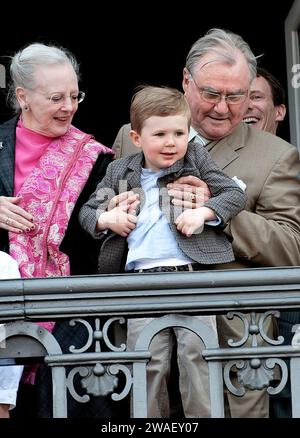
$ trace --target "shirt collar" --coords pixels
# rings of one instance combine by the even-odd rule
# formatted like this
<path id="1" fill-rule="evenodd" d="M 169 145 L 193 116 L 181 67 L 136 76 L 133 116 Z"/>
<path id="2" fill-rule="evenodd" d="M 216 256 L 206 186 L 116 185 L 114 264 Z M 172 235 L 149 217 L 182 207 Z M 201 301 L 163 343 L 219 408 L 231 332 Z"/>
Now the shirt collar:
<path id="1" fill-rule="evenodd" d="M 210 142 L 210 141 L 201 135 L 191 126 L 190 128 L 188 140 L 189 142 L 191 141 L 195 142 L 195 137 L 197 137 L 198 141 L 198 143 L 200 143 L 204 146 Z"/>

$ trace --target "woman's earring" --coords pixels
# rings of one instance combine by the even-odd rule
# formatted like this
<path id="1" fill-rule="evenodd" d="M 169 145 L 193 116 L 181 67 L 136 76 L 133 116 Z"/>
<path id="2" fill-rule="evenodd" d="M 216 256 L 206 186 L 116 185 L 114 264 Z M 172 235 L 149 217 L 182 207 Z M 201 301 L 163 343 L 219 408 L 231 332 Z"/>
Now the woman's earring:
<path id="1" fill-rule="evenodd" d="M 27 105 L 25 105 L 24 108 L 25 111 L 28 111 L 29 110 L 29 106 Z"/>

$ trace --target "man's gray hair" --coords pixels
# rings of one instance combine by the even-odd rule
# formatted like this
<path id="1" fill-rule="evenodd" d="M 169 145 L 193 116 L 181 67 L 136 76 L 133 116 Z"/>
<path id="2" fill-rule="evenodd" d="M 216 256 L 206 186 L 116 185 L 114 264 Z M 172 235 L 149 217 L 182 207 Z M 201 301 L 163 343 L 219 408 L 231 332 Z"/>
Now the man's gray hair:
<path id="1" fill-rule="evenodd" d="M 214 52 L 216 55 L 216 61 L 227 63 L 230 65 L 234 65 L 237 61 L 238 52 L 243 54 L 248 64 L 250 75 L 250 82 L 256 77 L 257 61 L 255 56 L 247 43 L 243 39 L 241 36 L 231 32 L 216 28 L 211 28 L 204 36 L 200 38 L 194 43 L 189 52 L 186 59 L 186 69 L 193 75 L 196 66 L 204 55 L 210 52 Z"/>
<path id="2" fill-rule="evenodd" d="M 79 66 L 73 54 L 64 48 L 38 43 L 33 43 L 16 53 L 11 59 L 10 69 L 11 83 L 9 87 L 7 101 L 17 114 L 20 110 L 20 106 L 16 97 L 15 91 L 16 87 L 21 87 L 31 89 L 35 88 L 35 70 L 37 66 L 52 65 L 58 65 L 65 64 L 66 62 L 70 63 L 73 67 L 79 81 Z"/>

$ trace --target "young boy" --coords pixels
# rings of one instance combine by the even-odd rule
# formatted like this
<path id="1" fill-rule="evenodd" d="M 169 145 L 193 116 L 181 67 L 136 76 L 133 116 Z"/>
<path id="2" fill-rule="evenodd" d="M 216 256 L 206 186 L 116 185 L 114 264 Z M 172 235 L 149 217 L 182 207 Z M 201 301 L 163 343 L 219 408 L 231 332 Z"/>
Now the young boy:
<path id="1" fill-rule="evenodd" d="M 231 246 L 222 229 L 231 217 L 237 214 L 244 208 L 246 197 L 236 183 L 219 169 L 202 146 L 188 143 L 188 139 L 191 117 L 188 105 L 183 94 L 177 90 L 165 87 L 144 86 L 133 97 L 130 111 L 131 127 L 130 136 L 134 144 L 142 149 L 141 153 L 117 160 L 109 165 L 106 175 L 86 204 L 81 208 L 79 219 L 82 227 L 94 237 L 103 239 L 99 260 L 99 273 L 109 273 L 126 271 L 141 272 L 166 272 L 200 270 L 211 264 L 230 262 L 234 257 Z M 197 360 L 201 354 L 201 340 L 194 333 L 177 327 L 171 332 L 177 341 L 178 363 L 180 375 L 180 388 L 185 417 L 211 416 L 208 389 L 208 376 L 198 371 Z M 153 357 L 147 367 L 148 417 L 167 417 L 169 408 L 167 388 L 171 354 L 170 343 L 170 331 L 164 330 L 153 339 L 150 348 Z M 193 208 L 178 213 L 167 193 L 166 184 L 182 176 L 193 175 L 205 181 L 209 187 L 212 197 L 201 206 L 195 203 Z M 128 190 L 138 192 L 141 199 L 140 211 L 135 212 L 126 205 L 118 205 L 108 211 L 108 206 L 112 197 Z M 151 319 L 128 320 L 127 347 L 133 348 L 140 331 Z M 215 317 L 202 316 L 201 320 L 215 329 Z M 193 194 L 191 200 L 198 201 Z"/>

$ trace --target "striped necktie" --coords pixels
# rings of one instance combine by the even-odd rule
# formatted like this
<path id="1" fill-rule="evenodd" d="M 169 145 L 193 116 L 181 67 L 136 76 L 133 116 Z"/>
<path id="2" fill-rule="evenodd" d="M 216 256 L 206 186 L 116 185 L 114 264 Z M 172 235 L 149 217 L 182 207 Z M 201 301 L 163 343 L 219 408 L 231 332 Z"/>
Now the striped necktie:
<path id="1" fill-rule="evenodd" d="M 198 134 L 197 134 L 192 141 L 197 144 L 199 144 L 203 146 L 204 148 L 209 142 L 209 141 L 205 139 Z"/>

